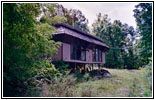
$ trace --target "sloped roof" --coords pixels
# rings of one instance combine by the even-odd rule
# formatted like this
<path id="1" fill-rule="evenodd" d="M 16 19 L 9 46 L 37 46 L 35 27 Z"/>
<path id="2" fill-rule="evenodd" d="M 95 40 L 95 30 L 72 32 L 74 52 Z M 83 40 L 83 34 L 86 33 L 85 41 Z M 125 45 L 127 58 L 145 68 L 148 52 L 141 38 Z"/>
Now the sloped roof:
<path id="1" fill-rule="evenodd" d="M 108 48 L 110 47 L 105 44 L 104 45 L 104 41 L 97 37 L 92 35 L 89 33 L 82 31 L 71 26 L 63 23 L 56 23 L 58 24 L 53 24 L 53 26 L 58 27 L 60 27 L 61 26 L 73 31 L 80 34 L 90 38 L 96 41 L 99 41 L 94 44 L 97 44 L 102 46 L 106 46 L 104 47 Z M 91 41 L 90 40 L 90 42 L 91 42 Z"/>

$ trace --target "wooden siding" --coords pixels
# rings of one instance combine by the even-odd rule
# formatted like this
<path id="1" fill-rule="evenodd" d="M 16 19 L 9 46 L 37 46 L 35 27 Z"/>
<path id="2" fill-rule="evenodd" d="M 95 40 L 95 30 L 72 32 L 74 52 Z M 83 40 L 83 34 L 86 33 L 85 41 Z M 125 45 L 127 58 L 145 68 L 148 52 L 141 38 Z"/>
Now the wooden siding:
<path id="1" fill-rule="evenodd" d="M 92 61 L 92 50 L 90 49 L 89 48 L 86 52 L 86 61 L 89 63 L 93 62 Z"/>
<path id="2" fill-rule="evenodd" d="M 105 64 L 105 52 L 102 52 L 102 62 L 93 62 L 92 59 L 92 50 L 91 49 L 87 49 L 86 54 L 86 61 L 74 60 L 73 61 L 70 57 L 70 52 L 71 54 L 70 49 L 71 48 L 70 44 L 64 43 L 62 43 L 62 44 L 59 49 L 58 48 L 57 54 L 55 54 L 52 58 L 52 60 L 63 60 L 67 62 L 71 62 L 82 63 L 88 63 L 92 64 L 90 63 L 99 64 Z"/>
<path id="3" fill-rule="evenodd" d="M 95 64 L 96 63 L 97 64 L 101 63 L 99 64 L 104 64 L 105 62 L 105 54 L 106 53 L 102 52 L 102 62 L 93 62 L 92 59 L 92 50 L 91 49 L 87 49 L 86 54 L 86 61 L 77 60 L 73 60 L 70 58 L 71 56 L 70 57 L 71 53 L 70 55 L 71 51 L 70 53 L 71 48 L 70 44 L 65 43 L 61 43 L 63 44 L 62 47 L 63 47 L 62 50 L 63 54 L 61 55 L 64 61 L 69 62 L 83 63 L 94 63 Z"/>
<path id="4" fill-rule="evenodd" d="M 62 54 L 63 48 L 61 44 L 60 49 L 59 47 L 57 52 L 54 56 L 53 55 L 51 59 L 54 60 L 62 60 Z"/>
<path id="5" fill-rule="evenodd" d="M 65 61 L 66 60 L 70 60 L 70 44 L 64 43 L 63 44 L 63 60 Z"/>
<path id="6" fill-rule="evenodd" d="M 105 52 L 102 52 L 102 62 L 105 63 Z"/>
<path id="7" fill-rule="evenodd" d="M 63 60 L 67 62 L 78 63 L 82 63 L 86 64 L 88 63 L 93 64 L 91 63 L 96 64 L 104 64 L 105 62 L 105 52 L 109 50 L 109 47 L 103 43 L 103 41 L 99 39 L 94 36 L 92 36 L 89 34 L 84 33 L 80 31 L 75 31 L 76 29 L 74 31 L 74 29 L 67 26 L 60 25 L 59 27 L 59 25 L 56 27 L 57 31 L 54 35 L 53 38 L 53 40 L 57 41 L 61 41 L 62 42 L 62 46 L 61 47 L 58 51 L 57 55 L 54 56 L 52 60 Z M 86 44 L 84 45 L 86 49 L 86 61 L 76 60 L 72 60 L 71 57 L 71 44 L 73 45 L 74 43 L 79 44 Z M 102 60 L 101 62 L 97 61 L 99 62 L 94 62 L 93 60 L 92 53 L 92 49 L 95 48 L 99 48 L 102 52 Z"/>

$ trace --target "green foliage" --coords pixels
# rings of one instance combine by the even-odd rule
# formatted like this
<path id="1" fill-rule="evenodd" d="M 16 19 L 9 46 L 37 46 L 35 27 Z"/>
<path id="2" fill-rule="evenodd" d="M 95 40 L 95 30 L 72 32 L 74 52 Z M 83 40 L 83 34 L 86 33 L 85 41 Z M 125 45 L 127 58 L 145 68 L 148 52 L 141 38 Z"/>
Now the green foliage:
<path id="1" fill-rule="evenodd" d="M 151 96 L 152 94 L 151 95 L 152 91 L 152 62 L 150 61 L 148 65 L 145 66 L 144 71 L 144 75 L 148 84 L 147 86 L 148 90 L 146 91 L 145 92 L 146 97 L 147 96 Z"/>
<path id="2" fill-rule="evenodd" d="M 27 79 L 24 83 L 24 85 L 28 86 L 27 87 L 26 92 L 24 96 L 37 96 L 41 95 L 40 92 L 41 94 L 42 87 L 45 83 L 50 84 L 51 84 L 51 80 L 54 80 L 56 76 L 57 77 L 61 77 L 63 75 L 54 67 L 55 66 L 51 64 L 50 61 L 44 60 L 40 62 L 37 62 L 39 63 L 35 65 L 35 66 L 31 68 L 29 74 L 33 75 L 33 76 Z"/>
<path id="3" fill-rule="evenodd" d="M 135 40 L 135 35 L 136 35 L 133 27 L 126 24 L 122 24 L 119 20 L 115 20 L 112 24 L 110 21 L 110 20 L 107 15 L 102 16 L 100 12 L 98 16 L 97 15 L 97 19 L 93 24 L 93 31 L 96 35 L 97 36 L 104 40 L 105 44 L 107 44 L 110 48 L 111 49 L 107 52 L 106 53 L 106 62 L 105 66 L 107 67 L 116 68 L 126 68 L 131 69 L 136 68 L 138 67 L 133 64 L 137 62 L 134 62 L 136 58 L 135 57 L 133 50 L 134 45 L 133 43 Z"/>
<path id="4" fill-rule="evenodd" d="M 135 6 L 137 8 L 134 11 L 134 16 L 136 19 L 137 24 L 138 28 L 138 33 L 140 34 L 141 38 L 138 44 L 139 49 L 140 47 L 139 55 L 141 58 L 141 60 L 142 64 L 140 65 L 145 65 L 149 63 L 149 61 L 152 61 L 148 58 L 152 57 L 152 3 L 141 3 Z"/>
<path id="5" fill-rule="evenodd" d="M 145 72 L 144 70 L 145 76 L 149 78 L 150 77 L 152 77 L 152 61 L 150 61 L 149 64 L 148 63 L 145 67 Z M 150 80 L 152 81 L 152 79 L 147 79 Z M 151 82 L 150 82 L 151 84 L 153 83 Z"/>
<path id="6" fill-rule="evenodd" d="M 45 15 L 40 18 L 40 22 L 45 23 L 47 23 L 51 25 L 54 24 L 59 23 L 66 22 L 66 18 L 64 17 L 57 17 L 57 16 L 50 18 Z"/>
<path id="7" fill-rule="evenodd" d="M 74 77 L 76 77 L 78 82 L 80 82 L 87 81 L 91 79 L 88 73 L 83 74 L 81 73 L 79 72 L 81 71 L 77 71 L 74 73 Z"/>
<path id="8" fill-rule="evenodd" d="M 141 70 L 137 70 L 115 69 L 108 69 L 106 70 L 110 71 L 113 77 L 111 78 L 105 78 L 98 80 L 93 81 L 95 80 L 84 81 L 80 82 L 76 80 L 78 79 L 72 75 L 67 75 L 54 78 L 55 79 L 50 80 L 50 82 L 46 81 L 43 82 L 43 84 L 36 87 L 29 88 L 26 96 L 30 97 L 30 96 L 34 97 L 38 96 L 36 97 L 129 97 L 127 96 L 134 97 L 149 97 L 151 96 L 149 92 L 145 91 L 147 90 L 146 85 L 144 82 L 143 72 Z"/>
<path id="9" fill-rule="evenodd" d="M 29 73 L 34 77 L 37 77 L 46 78 L 50 80 L 57 76 L 60 76 L 61 75 L 59 71 L 56 69 L 54 65 L 49 62 L 51 61 L 43 60 L 35 64 L 32 68 L 32 70 L 31 68 Z"/>
<path id="10" fill-rule="evenodd" d="M 106 69 L 111 73 L 113 77 L 109 78 L 103 78 L 99 80 L 92 80 L 85 82 L 79 83 L 74 86 L 76 86 L 76 90 L 74 91 L 79 91 L 76 93 L 80 95 L 76 95 L 81 97 L 83 96 L 98 97 L 130 97 L 128 96 L 135 97 L 146 97 L 144 92 L 146 89 L 146 84 L 144 83 L 144 79 L 142 75 L 143 73 L 143 72 L 139 70 L 135 70 L 119 69 Z M 151 97 L 150 95 L 149 97 Z"/>
<path id="11" fill-rule="evenodd" d="M 53 63 L 55 67 L 58 71 L 59 69 L 59 72 L 65 75 L 65 73 L 66 75 L 69 68 L 69 65 L 65 63 L 66 62 L 59 60 L 61 61 L 52 61 L 52 65 Z"/>
<path id="12" fill-rule="evenodd" d="M 30 96 L 34 97 L 35 96 L 40 97 L 38 96 L 43 97 L 72 97 L 76 94 L 74 90 L 75 90 L 74 85 L 76 82 L 76 78 L 71 75 L 64 75 L 66 76 L 56 77 L 48 82 L 47 81 L 43 81 L 41 85 L 37 85 L 37 86 L 32 88 L 32 87 L 28 89 L 26 96 Z"/>
<path id="13" fill-rule="evenodd" d="M 73 86 L 77 80 L 72 77 L 62 76 L 66 74 L 68 67 L 63 61 L 51 63 L 48 59 L 55 54 L 61 43 L 54 42 L 51 38 L 56 29 L 50 25 L 52 24 L 64 22 L 84 31 L 88 32 L 88 22 L 84 15 L 83 15 L 81 11 L 72 9 L 68 10 L 64 8 L 60 5 L 53 4 L 19 3 L 3 3 L 3 67 L 3 96 L 67 96 L 73 96 L 76 94 Z M 136 46 L 132 43 L 135 41 L 135 34 L 134 29 L 126 24 L 122 24 L 121 22 L 117 20 L 111 23 L 107 15 L 103 16 L 99 14 L 97 19 L 93 26 L 93 30 L 96 35 L 104 40 L 106 44 L 111 47 L 118 48 L 131 48 L 129 49 L 110 49 L 106 57 L 106 67 L 123 68 L 127 68 L 129 69 L 141 67 L 143 65 L 148 64 L 148 62 L 152 60 L 152 21 L 152 4 L 147 3 L 137 5 L 135 11 L 134 9 L 136 20 L 138 25 L 139 33 L 142 37 Z M 152 87 L 152 68 L 150 63 L 145 69 L 145 76 L 148 81 L 149 87 L 145 94 L 146 96 L 150 96 L 151 91 Z M 82 75 L 80 72 L 76 72 L 75 75 L 79 80 L 89 80 L 89 74 Z M 92 94 L 89 90 L 90 88 L 81 96 L 91 96 Z M 37 19 L 41 16 L 40 20 Z M 144 26 L 148 26 L 145 29 Z M 84 94 L 88 92 L 90 94 Z M 40 14 L 43 13 L 43 16 Z"/>
<path id="14" fill-rule="evenodd" d="M 88 21 L 81 11 L 76 9 L 68 9 L 63 7 L 62 5 L 58 4 L 51 4 L 50 7 L 54 7 L 56 9 L 53 15 L 53 16 L 57 18 L 58 17 L 65 17 L 64 22 L 65 23 L 70 25 L 85 32 L 89 32 L 88 23 Z"/>
<path id="15" fill-rule="evenodd" d="M 49 65 L 49 62 L 45 61 L 54 54 L 59 46 L 59 43 L 57 43 L 51 40 L 52 36 L 52 32 L 53 34 L 55 32 L 55 28 L 50 25 L 46 21 L 46 20 L 40 22 L 36 20 L 41 13 L 41 9 L 45 7 L 44 5 L 33 3 L 4 3 L 3 6 L 3 37 L 3 49 L 4 53 L 3 58 L 3 67 L 4 89 L 3 87 L 4 96 L 22 96 L 23 92 L 27 87 L 27 86 L 23 84 L 28 79 L 34 77 L 34 76 L 44 74 L 44 77 L 49 77 L 54 75 L 59 72 L 57 72 L 53 71 L 53 65 Z"/>
<path id="16" fill-rule="evenodd" d="M 21 83 L 29 77 L 28 70 L 29 72 L 29 67 L 33 65 L 32 57 L 29 56 L 30 53 L 32 48 L 30 37 L 34 31 L 35 24 L 37 23 L 34 18 L 38 16 L 40 11 L 38 10 L 37 10 L 40 6 L 37 4 L 16 4 L 12 3 L 12 4 L 7 3 L 6 5 L 4 2 L 3 7 L 4 7 L 3 12 L 4 10 L 3 17 L 4 15 L 3 24 L 3 33 L 4 37 L 3 39 L 4 43 L 3 45 L 4 57 L 3 55 L 4 61 L 3 67 L 4 75 L 4 96 L 8 95 L 11 96 L 16 95 L 16 93 L 22 91 L 17 88 L 19 87 L 23 87 Z M 28 9 L 32 8 L 31 9 L 31 10 Z"/>
<path id="17" fill-rule="evenodd" d="M 82 79 L 84 75 L 78 71 L 77 70 L 74 74 L 75 77 L 77 77 L 77 79 L 81 80 Z"/>

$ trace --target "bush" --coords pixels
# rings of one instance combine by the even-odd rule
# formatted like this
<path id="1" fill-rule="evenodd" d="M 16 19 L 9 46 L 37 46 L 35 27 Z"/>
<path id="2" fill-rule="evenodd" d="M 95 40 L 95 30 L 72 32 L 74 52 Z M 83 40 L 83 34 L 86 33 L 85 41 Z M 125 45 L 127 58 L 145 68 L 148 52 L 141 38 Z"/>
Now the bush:
<path id="1" fill-rule="evenodd" d="M 150 85 L 152 85 L 152 62 L 149 62 L 149 64 L 145 66 L 144 73 L 145 77 L 147 77 L 147 79 Z"/>
<path id="2" fill-rule="evenodd" d="M 51 83 L 51 79 L 52 80 L 56 77 L 60 77 L 63 75 L 53 66 L 55 65 L 52 65 L 49 61 L 45 60 L 41 61 L 43 62 L 40 62 L 33 67 L 32 68 L 30 72 L 30 74 L 33 76 L 29 78 L 28 77 L 27 81 L 24 82 L 24 85 L 27 86 L 27 91 L 25 95 L 26 96 L 36 96 L 40 95 L 37 93 L 41 93 L 38 91 L 40 91 L 43 84 L 46 83 L 50 84 Z M 34 92 L 35 91 L 37 92 Z"/>
<path id="3" fill-rule="evenodd" d="M 90 79 L 90 77 L 88 73 L 83 74 L 78 71 L 77 70 L 74 74 L 74 77 L 76 77 L 78 82 L 85 81 L 91 80 Z"/>
<path id="4" fill-rule="evenodd" d="M 79 78 L 79 80 L 83 78 L 84 75 L 82 74 L 78 71 L 77 70 L 74 74 L 75 78 L 76 76 L 78 80 Z"/>
<path id="5" fill-rule="evenodd" d="M 71 97 L 75 95 L 74 91 L 75 89 L 74 90 L 74 85 L 76 82 L 76 78 L 72 75 L 68 75 L 64 76 L 60 78 L 55 78 L 55 79 L 50 86 L 49 92 L 49 96 L 56 97 L 54 96 L 59 97 Z"/>
<path id="6" fill-rule="evenodd" d="M 33 96 L 48 97 L 72 97 L 76 95 L 74 94 L 76 94 L 74 90 L 75 90 L 74 85 L 76 82 L 76 78 L 73 77 L 73 75 L 65 75 L 67 76 L 56 77 L 53 79 L 49 81 L 51 82 L 43 81 L 41 85 L 31 88 L 29 88 L 29 93 L 27 93 L 27 96 L 31 96 L 35 97 Z"/>
<path id="7" fill-rule="evenodd" d="M 57 70 L 60 70 L 58 71 L 64 75 L 67 73 L 69 67 L 70 66 L 63 61 L 61 60 L 57 61 L 52 61 L 52 65 L 53 63 L 55 67 Z"/>
<path id="8" fill-rule="evenodd" d="M 144 71 L 143 69 L 144 74 L 144 78 L 145 77 L 148 84 L 147 88 L 148 86 L 148 90 L 144 92 L 146 93 L 143 95 L 147 96 L 151 96 L 152 94 L 152 62 L 149 62 L 149 64 L 145 66 Z"/>

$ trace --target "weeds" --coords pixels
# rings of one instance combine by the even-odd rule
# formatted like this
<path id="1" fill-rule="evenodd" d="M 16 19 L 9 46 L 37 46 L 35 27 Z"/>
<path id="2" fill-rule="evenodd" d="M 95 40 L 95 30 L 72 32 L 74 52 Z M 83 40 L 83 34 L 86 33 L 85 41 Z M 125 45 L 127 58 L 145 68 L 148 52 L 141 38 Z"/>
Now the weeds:
<path id="1" fill-rule="evenodd" d="M 145 66 L 145 68 L 143 70 L 144 75 L 143 75 L 145 79 L 146 83 L 146 89 L 144 95 L 144 96 L 148 97 L 152 96 L 152 62 L 149 62 L 149 64 Z"/>
<path id="2" fill-rule="evenodd" d="M 73 75 L 65 75 L 65 76 L 53 79 L 51 80 L 53 81 L 48 82 L 44 81 L 42 85 L 37 87 L 38 88 L 32 88 L 30 89 L 31 93 L 32 94 L 28 96 L 33 96 L 52 97 L 142 97 L 140 96 L 150 97 L 151 91 L 148 89 L 151 87 L 146 87 L 147 84 L 142 75 L 143 75 L 143 72 L 139 70 L 125 70 L 111 69 L 107 69 L 111 72 L 112 76 L 111 78 L 104 78 L 97 80 L 93 80 L 91 79 L 87 80 L 87 75 L 85 81 L 79 81 L 78 77 L 76 77 Z"/>
<path id="3" fill-rule="evenodd" d="M 66 76 L 62 78 L 55 78 L 51 83 L 51 84 L 44 83 L 42 87 L 41 95 L 39 96 L 48 97 L 70 97 L 74 96 L 74 85 L 76 81 L 76 79 L 72 76 Z"/>
<path id="4" fill-rule="evenodd" d="M 82 91 L 81 92 L 81 97 L 93 97 L 93 93 L 91 87 L 90 86 L 88 87 L 83 87 Z"/>
<path id="5" fill-rule="evenodd" d="M 134 97 L 138 96 L 137 93 L 138 95 L 139 88 L 137 84 L 138 84 L 138 79 L 136 78 L 134 78 L 131 86 L 130 85 L 129 94 L 128 96 L 130 97 Z"/>

